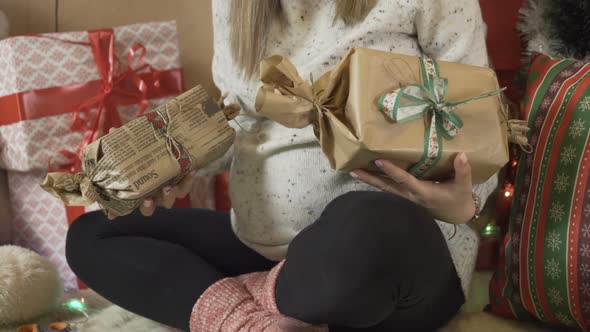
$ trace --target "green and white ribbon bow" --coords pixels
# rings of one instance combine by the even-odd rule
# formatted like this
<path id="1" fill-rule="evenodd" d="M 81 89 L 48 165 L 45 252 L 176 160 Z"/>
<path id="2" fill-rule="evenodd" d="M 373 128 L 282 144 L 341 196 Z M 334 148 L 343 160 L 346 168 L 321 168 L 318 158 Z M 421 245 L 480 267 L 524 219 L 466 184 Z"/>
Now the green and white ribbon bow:
<path id="1" fill-rule="evenodd" d="M 441 136 L 448 140 L 452 140 L 463 126 L 463 120 L 453 111 L 460 105 L 476 100 L 498 95 L 503 89 L 454 102 L 445 101 L 448 87 L 448 79 L 440 77 L 439 68 L 437 62 L 427 57 L 421 57 L 420 61 L 423 84 L 412 84 L 384 95 L 380 98 L 378 106 L 380 110 L 388 114 L 396 123 L 403 123 L 425 117 L 427 125 L 425 133 L 424 152 L 419 162 L 411 168 L 409 172 L 418 178 L 424 177 L 441 159 L 443 148 L 443 143 Z"/>

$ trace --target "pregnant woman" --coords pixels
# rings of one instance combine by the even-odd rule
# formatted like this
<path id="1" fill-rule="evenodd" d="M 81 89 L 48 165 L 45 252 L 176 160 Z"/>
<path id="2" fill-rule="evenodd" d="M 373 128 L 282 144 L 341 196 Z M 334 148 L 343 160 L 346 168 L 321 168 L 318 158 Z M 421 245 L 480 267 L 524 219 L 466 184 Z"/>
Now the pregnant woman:
<path id="1" fill-rule="evenodd" d="M 146 317 L 185 330 L 211 332 L 305 330 L 356 331 L 432 331 L 448 322 L 462 305 L 471 277 L 477 245 L 476 234 L 465 224 L 476 218 L 483 202 L 496 187 L 496 177 L 472 188 L 470 166 L 465 153 L 456 156 L 454 178 L 442 183 L 418 180 L 386 159 L 374 161 L 385 176 L 376 176 L 360 169 L 350 173 L 332 171 L 311 129 L 290 129 L 256 115 L 253 103 L 258 89 L 257 65 L 264 57 L 278 53 L 291 59 L 303 77 L 318 77 L 336 64 L 351 47 L 363 47 L 487 67 L 484 25 L 477 0 L 226 0 L 213 2 L 214 46 L 213 73 L 216 86 L 243 109 L 235 145 L 227 156 L 199 172 L 204 175 L 231 169 L 230 187 L 233 210 L 229 213 L 190 209 L 169 209 L 175 197 L 185 195 L 192 182 L 190 175 L 176 188 L 166 188 L 161 196 L 146 200 L 140 212 L 111 221 L 101 213 L 90 213 L 79 218 L 70 229 L 67 242 L 67 260 L 80 279 L 114 303 Z"/>

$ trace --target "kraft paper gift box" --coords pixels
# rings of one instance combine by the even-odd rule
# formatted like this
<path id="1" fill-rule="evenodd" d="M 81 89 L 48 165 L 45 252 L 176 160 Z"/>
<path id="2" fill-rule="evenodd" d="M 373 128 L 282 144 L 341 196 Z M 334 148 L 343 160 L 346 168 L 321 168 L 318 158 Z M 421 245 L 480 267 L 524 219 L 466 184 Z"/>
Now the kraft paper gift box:
<path id="1" fill-rule="evenodd" d="M 263 61 L 260 68 L 262 84 L 256 102 L 256 111 L 288 127 L 301 128 L 312 125 L 324 153 L 334 169 L 342 171 L 364 168 L 374 170 L 373 161 L 377 159 L 389 159 L 423 179 L 441 180 L 451 176 L 455 155 L 466 152 L 472 167 L 473 183 L 482 183 L 501 169 L 508 162 L 508 121 L 503 115 L 504 110 L 496 75 L 491 69 L 367 49 L 352 49 L 336 67 L 312 83 L 303 80 L 289 61 L 281 56 L 273 56 Z"/>

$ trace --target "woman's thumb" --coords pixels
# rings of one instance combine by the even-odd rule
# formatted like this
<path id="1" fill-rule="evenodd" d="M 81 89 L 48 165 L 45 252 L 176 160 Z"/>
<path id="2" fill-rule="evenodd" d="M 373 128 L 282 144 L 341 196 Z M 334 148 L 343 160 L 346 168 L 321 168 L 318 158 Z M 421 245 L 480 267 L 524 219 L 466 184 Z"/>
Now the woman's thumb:
<path id="1" fill-rule="evenodd" d="M 460 184 L 462 184 L 470 188 L 471 188 L 472 184 L 472 178 L 471 167 L 469 163 L 467 155 L 465 153 L 461 153 L 455 158 L 454 162 L 455 176 L 455 181 Z"/>

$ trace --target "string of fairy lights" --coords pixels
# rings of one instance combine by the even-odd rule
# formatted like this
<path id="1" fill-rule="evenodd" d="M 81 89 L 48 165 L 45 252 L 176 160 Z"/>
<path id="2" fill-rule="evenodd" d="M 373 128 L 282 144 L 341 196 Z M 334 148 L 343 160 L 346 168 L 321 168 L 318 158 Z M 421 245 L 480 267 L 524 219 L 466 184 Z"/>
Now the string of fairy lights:
<path id="1" fill-rule="evenodd" d="M 481 233 L 482 237 L 498 237 L 507 232 L 508 225 L 508 221 L 513 200 L 515 187 L 514 183 L 519 163 L 518 159 L 519 159 L 522 152 L 518 146 L 511 146 L 510 151 L 510 161 L 503 171 L 503 173 L 500 177 L 503 181 L 499 189 L 499 196 L 496 202 L 496 206 L 492 217 Z"/>
<path id="2" fill-rule="evenodd" d="M 82 324 L 86 323 L 89 319 L 88 308 L 84 297 L 79 298 L 72 298 L 67 301 L 62 305 L 68 310 L 81 313 L 83 316 L 82 320 L 75 321 L 69 324 L 68 328 L 66 331 L 70 332 L 74 332 L 78 331 L 78 327 Z"/>

